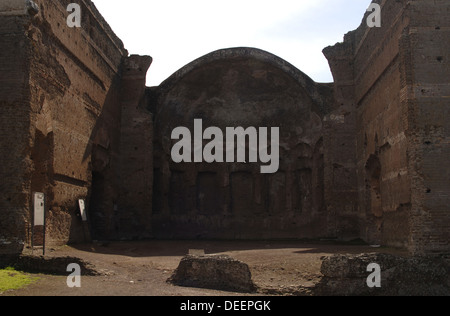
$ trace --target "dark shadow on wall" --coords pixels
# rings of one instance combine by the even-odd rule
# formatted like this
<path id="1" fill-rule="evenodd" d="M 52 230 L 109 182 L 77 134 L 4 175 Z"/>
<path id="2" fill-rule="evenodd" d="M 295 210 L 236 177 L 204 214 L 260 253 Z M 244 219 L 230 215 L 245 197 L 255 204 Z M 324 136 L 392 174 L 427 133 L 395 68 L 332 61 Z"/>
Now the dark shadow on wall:
<path id="1" fill-rule="evenodd" d="M 92 159 L 92 183 L 89 207 L 89 215 L 93 238 L 101 240 L 138 239 L 151 237 L 151 229 L 150 224 L 152 203 L 151 199 L 153 175 L 151 137 L 153 131 L 151 114 L 143 107 L 146 73 L 152 61 L 151 57 L 133 55 L 123 59 L 121 67 L 113 81 L 106 97 L 105 103 L 92 131 L 89 144 L 85 151 L 85 159 Z"/>
<path id="2" fill-rule="evenodd" d="M 376 244 L 381 244 L 381 230 L 383 211 L 382 207 L 381 184 L 381 164 L 377 155 L 371 155 L 368 160 L 365 167 L 366 173 L 366 206 L 367 236 L 368 240 Z"/>
<path id="3" fill-rule="evenodd" d="M 84 160 L 91 161 L 92 176 L 87 206 L 87 211 L 90 229 L 92 238 L 102 240 L 116 237 L 118 233 L 117 224 L 118 219 L 115 210 L 115 201 L 117 201 L 119 192 L 119 177 L 118 173 L 120 149 L 120 138 L 121 114 L 120 93 L 122 70 L 121 68 L 113 80 L 106 97 L 103 105 L 93 104 L 102 110 L 96 119 L 94 127 L 89 138 L 89 143 L 85 150 L 84 156 Z"/>
<path id="4" fill-rule="evenodd" d="M 332 85 L 317 84 L 296 68 L 274 55 L 257 49 L 240 47 L 216 51 L 194 61 L 181 69 L 157 87 L 147 89 L 147 106 L 155 115 L 155 170 L 153 230 L 157 238 L 220 238 L 231 239 L 316 237 L 325 232 L 324 196 L 323 115 L 334 106 Z M 175 144 L 170 139 L 172 129 L 182 126 L 192 129 L 194 119 L 202 119 L 204 128 L 213 126 L 224 130 L 228 127 L 280 127 L 280 165 L 276 174 L 261 174 L 259 163 L 172 163 L 170 148 Z"/>

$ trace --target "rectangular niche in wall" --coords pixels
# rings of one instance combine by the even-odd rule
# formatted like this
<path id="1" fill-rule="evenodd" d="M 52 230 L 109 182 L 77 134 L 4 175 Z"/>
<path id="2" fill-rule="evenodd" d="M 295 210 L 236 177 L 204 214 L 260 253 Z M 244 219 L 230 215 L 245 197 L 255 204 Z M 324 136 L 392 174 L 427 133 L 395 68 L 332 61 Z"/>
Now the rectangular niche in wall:
<path id="1" fill-rule="evenodd" d="M 197 208 L 199 213 L 203 215 L 209 215 L 220 214 L 223 203 L 223 195 L 222 190 L 219 184 L 218 174 L 214 172 L 202 172 L 198 174 L 197 181 Z"/>
<path id="2" fill-rule="evenodd" d="M 171 171 L 170 183 L 169 194 L 169 205 L 171 214 L 184 214 L 188 213 L 188 202 L 187 204 L 188 196 L 188 190 L 186 187 L 185 175 L 184 172 L 175 171 Z"/>
<path id="3" fill-rule="evenodd" d="M 268 198 L 269 198 L 268 209 L 270 215 L 275 215 L 284 213 L 286 210 L 286 176 L 285 172 L 280 171 L 276 173 L 266 176 L 269 182 L 268 189 L 269 187 Z"/>
<path id="4" fill-rule="evenodd" d="M 313 207 L 312 182 L 312 170 L 310 169 L 303 169 L 299 171 L 298 170 L 301 197 L 302 211 L 311 214 L 313 210 L 312 207 Z"/>
<path id="5" fill-rule="evenodd" d="M 254 207 L 253 199 L 254 195 L 254 186 L 252 174 L 249 172 L 235 172 L 230 175 L 231 191 L 231 205 L 232 213 L 237 216 L 242 216 L 251 215 Z"/>
<path id="6" fill-rule="evenodd" d="M 154 214 L 158 214 L 162 212 L 163 202 L 162 204 L 163 199 L 162 180 L 162 174 L 161 169 L 157 168 L 155 168 L 153 173 L 154 177 L 153 184 L 153 188 L 152 209 L 152 213 Z"/>

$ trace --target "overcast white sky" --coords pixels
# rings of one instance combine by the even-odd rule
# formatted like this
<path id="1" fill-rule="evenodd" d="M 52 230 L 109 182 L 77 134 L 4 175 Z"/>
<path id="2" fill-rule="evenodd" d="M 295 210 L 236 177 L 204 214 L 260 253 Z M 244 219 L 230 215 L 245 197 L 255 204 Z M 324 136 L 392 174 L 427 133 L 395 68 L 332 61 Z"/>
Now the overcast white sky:
<path id="1" fill-rule="evenodd" d="M 149 55 L 153 57 L 153 63 L 147 75 L 147 86 L 158 85 L 176 71 L 190 62 L 206 54 L 219 49 L 239 46 L 254 47 L 268 51 L 286 60 L 318 82 L 333 82 L 327 61 L 322 53 L 323 48 L 342 41 L 344 34 L 358 27 L 372 0 L 228 0 L 224 1 L 210 0 L 92 0 L 117 35 L 121 38 L 130 54 Z"/>

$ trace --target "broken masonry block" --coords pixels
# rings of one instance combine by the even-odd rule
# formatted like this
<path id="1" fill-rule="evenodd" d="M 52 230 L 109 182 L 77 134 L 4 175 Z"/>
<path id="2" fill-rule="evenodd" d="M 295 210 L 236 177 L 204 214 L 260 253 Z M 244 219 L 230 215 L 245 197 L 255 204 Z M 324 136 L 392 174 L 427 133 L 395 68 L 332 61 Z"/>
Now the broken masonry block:
<path id="1" fill-rule="evenodd" d="M 175 285 L 186 287 L 204 288 L 218 290 L 245 293 L 252 293 L 256 291 L 256 287 L 253 283 L 250 270 L 247 264 L 232 258 L 226 255 L 186 255 L 181 261 L 178 267 L 173 274 L 167 281 Z"/>

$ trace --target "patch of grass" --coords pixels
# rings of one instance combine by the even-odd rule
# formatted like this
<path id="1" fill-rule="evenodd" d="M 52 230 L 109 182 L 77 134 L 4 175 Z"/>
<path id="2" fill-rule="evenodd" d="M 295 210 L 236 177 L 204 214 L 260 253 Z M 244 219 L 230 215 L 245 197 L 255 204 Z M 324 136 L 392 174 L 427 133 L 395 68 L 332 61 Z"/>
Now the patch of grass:
<path id="1" fill-rule="evenodd" d="M 11 267 L 9 267 L 4 269 L 0 270 L 0 293 L 10 290 L 15 290 L 20 289 L 29 285 L 38 280 L 38 278 L 30 276 L 22 272 L 18 271 Z"/>

